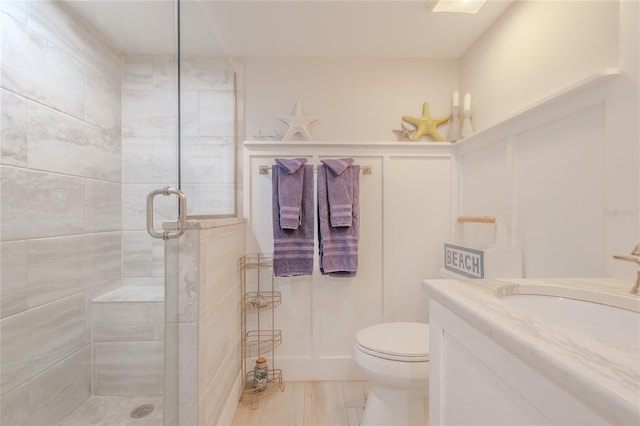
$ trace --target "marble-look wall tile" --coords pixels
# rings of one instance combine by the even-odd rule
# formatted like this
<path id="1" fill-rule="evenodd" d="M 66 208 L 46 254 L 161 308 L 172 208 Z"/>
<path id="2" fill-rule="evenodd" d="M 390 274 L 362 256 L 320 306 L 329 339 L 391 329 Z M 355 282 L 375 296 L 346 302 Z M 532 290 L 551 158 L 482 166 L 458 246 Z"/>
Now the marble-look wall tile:
<path id="1" fill-rule="evenodd" d="M 157 89 L 166 90 L 177 90 L 177 74 L 176 57 L 173 55 L 153 55 L 153 87 Z"/>
<path id="2" fill-rule="evenodd" d="M 96 285 L 84 291 L 85 321 L 85 343 L 91 346 L 92 340 L 92 325 L 91 308 L 94 299 L 112 291 L 122 286 L 122 279 L 119 277 L 104 281 L 96 282 Z"/>
<path id="3" fill-rule="evenodd" d="M 0 424 L 10 426 L 33 426 L 28 422 L 29 410 L 29 393 L 28 384 L 25 384 L 12 391 L 2 395 L 0 398 Z"/>
<path id="4" fill-rule="evenodd" d="M 186 55 L 182 56 L 181 69 L 181 88 L 185 90 L 223 90 L 234 91 L 234 76 L 233 69 L 227 58 L 222 57 L 200 56 L 192 56 Z"/>
<path id="5" fill-rule="evenodd" d="M 181 90 L 181 136 L 194 137 L 200 136 L 200 92 L 192 90 Z"/>
<path id="6" fill-rule="evenodd" d="M 94 286 L 99 285 L 103 282 L 121 278 L 122 248 L 122 240 L 120 231 L 110 232 L 85 235 L 88 241 L 88 250 L 91 254 L 92 265 L 87 265 L 89 273 L 86 274 L 86 283 L 85 288 L 88 289 Z"/>
<path id="7" fill-rule="evenodd" d="M 128 137 L 123 139 L 123 148 L 122 152 L 123 160 L 123 179 L 125 183 L 152 183 L 158 185 L 174 185 L 177 180 L 177 158 L 176 137 L 157 137 L 135 138 Z"/>
<path id="8" fill-rule="evenodd" d="M 179 386 L 179 394 L 185 399 L 197 402 L 198 392 L 198 381 L 199 377 L 198 368 L 192 368 L 198 365 L 198 325 L 195 323 L 182 323 L 178 325 L 179 337 L 179 351 L 180 355 L 179 364 L 180 377 Z"/>
<path id="9" fill-rule="evenodd" d="M 167 240 L 165 244 L 165 254 L 166 258 L 165 265 L 165 280 L 164 287 L 166 296 L 165 299 L 165 322 L 168 324 L 178 323 L 179 317 L 178 294 L 183 285 L 179 281 L 179 256 L 182 237 L 180 238 Z M 188 236 L 190 231 L 187 231 L 183 237 Z"/>
<path id="10" fill-rule="evenodd" d="M 182 323 L 191 322 L 196 322 L 198 319 L 198 310 L 201 273 L 200 234 L 197 230 L 187 230 L 183 236 L 178 240 L 179 244 L 178 271 L 177 270 L 179 287 L 178 285 L 177 304 L 178 322 Z"/>
<path id="11" fill-rule="evenodd" d="M 142 341 L 162 340 L 164 335 L 164 302 L 109 302 L 105 303 L 93 303 L 92 307 L 93 327 L 92 333 L 94 342 Z"/>
<path id="12" fill-rule="evenodd" d="M 146 230 L 146 199 L 148 194 L 153 190 L 159 189 L 159 184 L 123 184 L 123 226 L 124 230 Z M 159 195 L 154 198 L 154 226 L 156 230 L 161 230 L 162 222 L 166 221 L 177 220 L 177 197 Z"/>
<path id="13" fill-rule="evenodd" d="M 234 184 L 184 184 L 181 189 L 187 194 L 188 202 L 187 209 L 189 215 L 225 215 L 234 213 L 235 201 Z"/>
<path id="14" fill-rule="evenodd" d="M 81 235 L 75 236 L 29 240 L 28 245 L 27 261 L 28 265 L 28 289 L 29 307 L 35 307 L 83 291 L 87 277 L 91 272 L 91 268 L 94 264 L 93 256 L 90 250 L 88 237 Z"/>
<path id="15" fill-rule="evenodd" d="M 76 58 L 80 62 L 89 65 L 99 71 L 113 83 L 120 82 L 121 75 L 122 54 L 82 20 L 76 19 L 66 12 L 64 3 L 51 1 L 39 1 L 35 2 L 29 2 L 28 21 L 29 28 L 40 36 Z"/>
<path id="16" fill-rule="evenodd" d="M 200 417 L 204 424 L 219 424 L 219 418 L 225 405 L 229 398 L 237 399 L 237 395 L 229 395 L 229 390 L 232 389 L 240 373 L 241 366 L 239 357 L 235 354 L 230 354 L 223 362 L 225 369 L 221 368 L 213 379 L 200 389 L 200 398 L 199 402 L 200 410 Z"/>
<path id="17" fill-rule="evenodd" d="M 1 79 L 3 87 L 24 96 L 79 118 L 84 116 L 84 71 L 82 65 L 70 55 L 33 33 L 10 17 L 4 15 L 1 31 L 2 39 L 2 68 Z"/>
<path id="18" fill-rule="evenodd" d="M 27 307 L 27 245 L 26 241 L 18 241 L 14 242 L 6 242 L 0 243 L 0 271 L 2 284 L 0 287 L 0 314 L 2 318 L 24 311 Z"/>
<path id="19" fill-rule="evenodd" d="M 175 137 L 177 133 L 177 113 L 176 104 L 177 94 L 175 90 L 137 90 L 125 89 L 122 94 L 122 135 L 125 137 Z"/>
<path id="20" fill-rule="evenodd" d="M 240 318 L 231 316 L 234 310 L 232 306 L 240 303 L 238 288 L 233 292 L 235 297 L 227 297 L 223 298 L 217 308 L 206 315 L 201 314 L 198 345 L 201 370 L 200 373 L 201 382 L 207 383 L 212 380 L 219 370 L 228 368 L 224 361 L 230 352 L 239 355 L 238 337 L 240 333 L 239 321 L 230 321 L 230 318 Z"/>
<path id="21" fill-rule="evenodd" d="M 182 183 L 201 184 L 230 183 L 234 183 L 234 175 L 235 145 L 232 138 L 194 137 L 184 137 L 182 143 L 182 162 L 183 164 Z"/>
<path id="22" fill-rule="evenodd" d="M 159 288 L 143 286 L 126 287 L 122 286 L 114 290 L 102 295 L 93 300 L 94 303 L 160 303 L 164 302 L 165 295 L 163 289 Z"/>
<path id="23" fill-rule="evenodd" d="M 0 389 L 3 394 L 16 388 L 31 378 L 46 370 L 81 348 L 84 344 L 84 313 L 84 299 L 81 293 L 65 298 L 0 320 L 0 350 L 3 366 L 0 376 Z"/>
<path id="24" fill-rule="evenodd" d="M 179 421 L 178 412 L 179 388 L 178 374 L 179 362 L 179 343 L 182 339 L 182 334 L 178 330 L 178 324 L 174 322 L 167 322 L 165 329 L 165 336 L 164 340 L 165 344 L 164 363 L 164 395 L 163 416 L 165 425 L 185 425 Z"/>
<path id="25" fill-rule="evenodd" d="M 29 240 L 28 245 L 27 261 L 28 269 L 28 302 L 30 308 L 41 305 L 90 288 L 104 281 L 119 278 L 121 269 L 120 263 L 121 243 L 119 232 L 79 235 L 75 236 Z"/>
<path id="26" fill-rule="evenodd" d="M 0 170 L 2 199 L 0 228 L 2 232 L 2 244 L 2 313 L 0 347 L 3 365 L 0 377 L 4 409 L 6 393 L 17 387 L 28 389 L 27 406 L 20 421 L 27 425 L 54 424 L 90 395 L 90 345 L 78 352 L 91 339 L 87 300 L 119 284 L 121 279 L 121 200 L 120 183 L 122 174 L 120 101 L 122 66 L 122 56 L 92 30 L 63 10 L 63 3 L 54 1 L 28 2 L 2 1 L 2 85 L 2 166 Z M 2 424 L 12 424 L 14 418 L 3 415 Z M 83 358 L 80 366 L 73 358 Z"/>
<path id="27" fill-rule="evenodd" d="M 228 136 L 232 137 L 234 133 L 234 93 L 231 91 L 201 91 L 199 98 L 200 107 L 199 132 L 201 136 Z"/>
<path id="28" fill-rule="evenodd" d="M 123 276 L 122 281 L 122 286 L 143 286 L 164 288 L 165 284 L 165 277 L 131 277 Z"/>
<path id="29" fill-rule="evenodd" d="M 148 90 L 153 88 L 153 56 L 142 55 L 124 56 L 122 84 L 122 89 L 137 89 Z"/>
<path id="30" fill-rule="evenodd" d="M 153 239 L 146 231 L 123 231 L 123 277 L 149 277 L 152 273 L 152 261 Z"/>
<path id="31" fill-rule="evenodd" d="M 165 252 L 164 241 L 160 239 L 153 239 L 152 252 L 152 276 L 157 277 L 163 277 L 165 273 Z"/>
<path id="32" fill-rule="evenodd" d="M 44 107 L 35 103 L 30 103 L 27 107 L 28 121 L 28 130 L 27 134 L 29 167 L 37 169 L 116 182 L 121 181 L 121 140 L 116 132 L 103 129 Z"/>
<path id="33" fill-rule="evenodd" d="M 84 228 L 85 232 L 99 232 L 120 230 L 122 221 L 121 214 L 122 204 L 121 200 L 122 196 L 120 183 L 114 183 L 88 179 L 85 180 L 84 195 L 85 202 L 84 207 Z"/>
<path id="34" fill-rule="evenodd" d="M 26 102 L 24 98 L 5 90 L 0 90 L 0 98 L 1 122 L 0 126 L 1 132 L 0 157 L 0 163 L 5 164 L 19 166 L 27 166 L 27 113 Z"/>
<path id="35" fill-rule="evenodd" d="M 244 251 L 244 224 L 231 226 L 202 230 L 189 230 L 177 243 L 179 248 L 169 251 L 170 263 L 173 256 L 179 256 L 177 275 L 178 295 L 178 305 L 176 309 L 181 333 L 191 338 L 180 341 L 179 392 L 180 424 L 218 424 L 213 419 L 217 419 L 223 406 L 230 396 L 228 392 L 240 375 L 240 284 L 237 267 L 237 261 Z M 213 275 L 207 266 L 211 263 L 220 266 L 224 265 L 225 273 Z M 213 389 L 215 382 L 224 386 Z M 166 307 L 171 308 L 171 300 Z M 197 396 L 197 404 L 192 400 Z"/>
<path id="36" fill-rule="evenodd" d="M 164 241 L 160 239 L 154 239 L 145 231 L 125 231 L 123 237 L 123 277 L 144 277 L 148 278 L 157 277 L 162 278 L 164 275 Z M 150 285 L 144 283 L 140 284 L 136 281 L 132 285 Z M 157 285 L 157 279 L 155 281 L 152 285 Z"/>
<path id="37" fill-rule="evenodd" d="M 27 8 L 28 0 L 3 0 L 0 4 L 0 10 L 10 16 L 11 16 L 19 22 L 25 24 L 27 20 Z"/>
<path id="38" fill-rule="evenodd" d="M 180 424 L 188 426 L 195 426 L 203 423 L 198 423 L 198 395 L 199 375 L 198 346 L 198 327 L 197 323 L 182 323 L 177 325 L 178 331 L 180 336 L 178 349 L 179 353 L 178 362 L 178 388 L 179 404 L 178 408 Z"/>
<path id="39" fill-rule="evenodd" d="M 201 249 L 205 256 L 201 266 L 205 272 L 205 283 L 201 286 L 200 297 L 200 308 L 203 316 L 215 311 L 220 303 L 223 295 L 233 297 L 234 293 L 228 293 L 233 289 L 238 291 L 235 297 L 239 297 L 240 277 L 237 261 L 244 255 L 244 224 L 215 229 L 218 233 L 201 241 Z M 233 305 L 236 301 L 228 301 Z"/>
<path id="40" fill-rule="evenodd" d="M 100 395 L 161 395 L 163 391 L 163 341 L 143 341 L 139 342 L 106 342 L 94 344 L 94 367 L 96 371 L 95 394 Z"/>
<path id="41" fill-rule="evenodd" d="M 230 260 L 240 258 L 244 251 L 244 238 L 243 225 L 214 230 L 221 232 L 211 238 L 204 239 L 201 243 L 205 251 L 205 280 L 200 287 L 200 302 L 199 307 L 201 327 L 200 340 L 200 358 L 206 372 L 202 376 L 205 382 L 212 380 L 219 367 L 228 368 L 225 358 L 236 356 L 239 351 L 240 339 L 240 321 L 233 322 L 225 321 L 224 318 L 239 318 L 240 314 L 239 308 L 241 297 L 241 285 L 236 262 Z M 213 264 L 220 267 L 214 269 Z"/>
<path id="42" fill-rule="evenodd" d="M 2 223 L 1 229 L 3 241 L 82 233 L 83 227 L 84 184 L 81 178 L 72 177 L 15 168 L 7 166 L 0 166 L 0 181 L 2 197 L 1 213 Z"/>
<path id="43" fill-rule="evenodd" d="M 118 135 L 121 129 L 121 97 L 120 99 L 121 88 L 105 78 L 102 74 L 87 68 L 85 72 L 85 120 L 98 126 L 104 129 L 115 130 Z"/>
<path id="44" fill-rule="evenodd" d="M 91 396 L 91 348 L 87 345 L 81 350 L 63 360 L 29 382 L 29 398 L 30 404 L 29 425 L 37 425 L 56 424 L 84 402 Z"/>

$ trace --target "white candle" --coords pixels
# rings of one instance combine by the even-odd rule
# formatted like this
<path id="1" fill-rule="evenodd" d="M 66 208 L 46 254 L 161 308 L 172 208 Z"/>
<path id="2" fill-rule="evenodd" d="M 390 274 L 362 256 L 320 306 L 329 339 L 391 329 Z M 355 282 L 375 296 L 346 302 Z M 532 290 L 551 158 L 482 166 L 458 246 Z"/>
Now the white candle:
<path id="1" fill-rule="evenodd" d="M 471 108 L 471 96 L 469 92 L 467 92 L 464 96 L 464 110 L 470 110 Z"/>
<path id="2" fill-rule="evenodd" d="M 459 95 L 458 91 L 454 91 L 452 98 L 452 106 L 454 107 L 458 107 L 459 105 Z"/>

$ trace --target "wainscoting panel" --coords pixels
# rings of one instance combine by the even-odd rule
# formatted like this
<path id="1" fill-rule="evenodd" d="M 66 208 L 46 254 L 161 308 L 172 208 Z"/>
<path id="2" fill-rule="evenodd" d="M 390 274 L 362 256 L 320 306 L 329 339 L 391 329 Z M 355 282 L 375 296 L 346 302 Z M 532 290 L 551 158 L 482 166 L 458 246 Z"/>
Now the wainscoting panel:
<path id="1" fill-rule="evenodd" d="M 245 142 L 244 159 L 244 204 L 247 215 L 247 251 L 271 253 L 273 249 L 272 225 L 271 168 L 277 158 L 307 157 L 308 164 L 319 165 L 322 159 L 352 157 L 355 164 L 371 167 L 371 174 L 361 174 L 359 264 L 357 276 L 349 278 L 340 278 L 323 275 L 319 272 L 317 234 L 313 276 L 276 277 L 276 288 L 282 292 L 282 303 L 276 311 L 276 328 L 282 330 L 283 343 L 276 351 L 277 368 L 282 368 L 284 380 L 348 380 L 362 378 L 351 359 L 352 343 L 359 329 L 385 321 L 427 321 L 426 299 L 420 285 L 422 279 L 436 276 L 441 265 L 442 244 L 449 238 L 451 229 L 452 193 L 454 167 L 450 151 L 451 143 L 409 142 L 261 142 Z"/>

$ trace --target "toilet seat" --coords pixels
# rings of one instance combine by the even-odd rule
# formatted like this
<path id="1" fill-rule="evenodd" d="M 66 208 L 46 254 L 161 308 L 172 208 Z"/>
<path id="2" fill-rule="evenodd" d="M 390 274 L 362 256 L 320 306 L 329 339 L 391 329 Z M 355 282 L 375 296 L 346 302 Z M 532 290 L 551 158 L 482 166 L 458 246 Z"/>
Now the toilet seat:
<path id="1" fill-rule="evenodd" d="M 387 323 L 379 324 L 360 330 L 356 335 L 355 342 L 358 349 L 367 354 L 380 358 L 394 361 L 415 362 L 425 362 L 429 360 L 429 325 L 421 323 L 401 322 Z"/>

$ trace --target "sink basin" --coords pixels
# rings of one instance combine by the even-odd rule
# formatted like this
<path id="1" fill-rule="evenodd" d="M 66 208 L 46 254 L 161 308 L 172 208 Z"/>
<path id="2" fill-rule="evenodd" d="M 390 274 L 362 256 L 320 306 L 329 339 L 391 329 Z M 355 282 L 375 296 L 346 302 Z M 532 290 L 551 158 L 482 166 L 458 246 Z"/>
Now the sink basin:
<path id="1" fill-rule="evenodd" d="M 534 289 L 536 294 L 527 294 L 526 288 L 515 286 L 510 291 L 503 289 L 498 295 L 504 303 L 517 311 L 556 326 L 568 329 L 600 340 L 640 351 L 640 299 L 607 295 L 598 298 L 598 293 L 580 292 L 559 296 L 551 294 L 538 294 L 542 293 L 553 293 L 553 291 L 543 291 L 539 288 Z M 567 289 L 563 289 L 562 293 L 567 293 Z"/>

